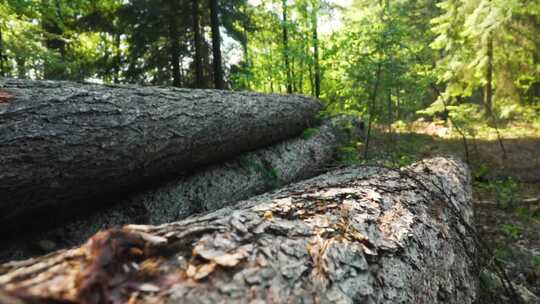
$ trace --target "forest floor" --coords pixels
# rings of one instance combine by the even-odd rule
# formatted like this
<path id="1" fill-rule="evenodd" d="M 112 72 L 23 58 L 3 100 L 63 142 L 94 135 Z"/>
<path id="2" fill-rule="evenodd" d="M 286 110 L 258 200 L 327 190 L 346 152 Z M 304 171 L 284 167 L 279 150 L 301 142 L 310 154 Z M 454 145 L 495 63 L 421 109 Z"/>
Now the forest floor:
<path id="1" fill-rule="evenodd" d="M 500 130 L 507 157 L 504 157 L 496 134 L 484 130 L 476 134 L 476 139 L 468 139 L 469 163 L 474 180 L 473 185 L 475 216 L 475 226 L 481 238 L 491 247 L 492 257 L 497 259 L 504 268 L 517 293 L 521 295 L 523 302 L 517 302 L 508 296 L 500 282 L 493 272 L 487 269 L 483 271 L 480 278 L 481 286 L 481 296 L 478 303 L 540 303 L 540 124 L 509 125 Z M 440 155 L 451 155 L 466 160 L 462 139 L 452 136 L 450 130 L 441 123 L 419 122 L 397 130 L 375 130 L 369 149 L 370 153 L 369 162 L 401 167 L 419 159 Z"/>

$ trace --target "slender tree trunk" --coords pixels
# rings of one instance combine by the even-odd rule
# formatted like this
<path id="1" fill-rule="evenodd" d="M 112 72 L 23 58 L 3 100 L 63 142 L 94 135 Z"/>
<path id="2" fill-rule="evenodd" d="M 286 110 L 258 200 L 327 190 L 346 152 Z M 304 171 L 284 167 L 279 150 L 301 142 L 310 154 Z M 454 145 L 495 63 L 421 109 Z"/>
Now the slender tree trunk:
<path id="1" fill-rule="evenodd" d="M 247 4 L 243 6 L 242 12 L 244 16 L 246 16 L 243 20 L 242 27 L 244 38 L 242 42 L 244 57 L 245 66 L 244 67 L 244 81 L 243 88 L 249 90 L 250 86 L 251 64 L 251 60 L 249 52 L 249 33 L 247 16 L 248 16 Z"/>
<path id="2" fill-rule="evenodd" d="M 317 1 L 313 1 L 312 12 L 312 25 L 313 45 L 314 51 L 313 55 L 315 72 L 314 72 L 315 95 L 316 99 L 320 97 L 321 89 L 321 75 L 319 57 L 319 50 L 318 27 L 318 9 L 316 6 Z"/>
<path id="3" fill-rule="evenodd" d="M 183 174 L 197 167 L 230 158 L 241 153 L 278 142 L 299 134 L 307 127 L 313 124 L 321 107 L 320 103 L 306 97 L 266 95 L 208 90 L 182 91 L 150 87 L 124 86 L 103 86 L 65 82 L 0 79 L 0 90 L 5 96 L 0 113 L 0 226 L 3 230 L 0 238 L 8 236 L 8 226 L 14 229 L 25 228 L 19 221 L 31 219 L 30 227 L 40 217 L 50 225 L 61 223 L 61 218 L 99 208 L 100 204 L 110 204 L 116 195 L 123 195 L 149 184 L 162 182 L 173 176 Z"/>
<path id="4" fill-rule="evenodd" d="M 116 52 L 115 57 L 114 71 L 113 82 L 118 85 L 120 79 L 121 71 L 122 54 L 121 49 L 121 35 L 119 31 L 117 30 L 114 34 L 114 40 L 115 48 Z"/>
<path id="5" fill-rule="evenodd" d="M 210 8 L 211 25 L 212 35 L 213 64 L 214 70 L 214 82 L 215 88 L 221 90 L 225 89 L 225 86 L 223 76 L 222 64 L 221 43 L 220 32 L 219 11 L 219 7 L 218 0 L 209 0 Z"/>
<path id="6" fill-rule="evenodd" d="M 536 101 L 540 101 L 540 73 L 538 72 L 535 80 L 530 89 L 530 96 L 529 103 L 532 104 Z M 533 51 L 532 58 L 533 56 L 533 66 L 535 67 L 539 65 L 540 63 L 540 41 L 539 41 L 535 43 L 536 47 Z"/>
<path id="7" fill-rule="evenodd" d="M 17 77 L 20 79 L 25 79 L 26 77 L 26 59 L 23 57 L 16 57 L 17 71 Z"/>
<path id="8" fill-rule="evenodd" d="M 0 76 L 4 77 L 6 76 L 5 67 L 5 53 L 3 40 L 1 24 L 0 25 Z"/>
<path id="9" fill-rule="evenodd" d="M 282 0 L 282 26 L 283 38 L 282 36 L 283 42 L 283 52 L 286 76 L 286 86 L 288 95 L 293 93 L 292 74 L 290 64 L 289 54 L 288 21 L 288 15 L 287 0 Z"/>
<path id="10" fill-rule="evenodd" d="M 181 87 L 180 62 L 179 58 L 180 54 L 180 49 L 178 28 L 177 21 L 178 8 L 177 4 L 178 0 L 167 0 L 168 11 L 168 16 L 169 38 L 169 52 L 170 58 L 171 70 L 173 81 L 172 85 L 176 87 Z"/>
<path id="11" fill-rule="evenodd" d="M 199 88 L 204 88 L 205 86 L 204 82 L 203 67 L 201 45 L 202 47 L 202 38 L 200 26 L 200 17 L 199 0 L 192 0 L 193 22 L 193 35 L 194 53 L 195 79 L 195 83 L 194 87 Z"/>
<path id="12" fill-rule="evenodd" d="M 488 60 L 487 64 L 486 83 L 484 97 L 484 105 L 487 115 L 490 116 L 492 115 L 493 100 L 492 102 L 493 94 L 493 37 L 491 33 L 487 42 L 487 56 Z"/>
<path id="13" fill-rule="evenodd" d="M 392 96 L 392 92 L 391 88 L 388 88 L 387 108 L 387 118 L 388 128 L 388 132 L 390 136 L 392 135 L 392 131 L 393 113 L 393 107 Z"/>
<path id="14" fill-rule="evenodd" d="M 396 90 L 396 119 L 399 120 L 401 119 L 401 108 L 400 91 L 400 87 L 398 86 Z"/>
<path id="15" fill-rule="evenodd" d="M 368 127 L 366 132 L 365 141 L 364 155 L 364 159 L 367 159 L 369 155 L 369 149 L 373 118 L 375 111 L 375 104 L 382 74 L 382 65 L 379 61 L 377 68 L 377 74 L 373 88 L 370 98 L 369 105 L 369 110 L 368 108 L 369 114 Z"/>
<path id="16" fill-rule="evenodd" d="M 56 0 L 55 1 L 55 7 L 56 17 L 46 16 L 46 13 L 42 21 L 42 28 L 48 34 L 45 39 L 45 44 L 46 48 L 56 53 L 60 57 L 52 61 L 60 60 L 62 62 L 51 62 L 46 60 L 44 64 L 44 79 L 61 80 L 66 78 L 65 57 L 65 48 L 66 44 L 64 40 L 61 36 L 63 35 L 63 31 L 58 21 L 62 19 L 62 15 L 60 3 Z M 42 4 L 46 8 L 49 4 L 49 0 L 42 0 Z"/>

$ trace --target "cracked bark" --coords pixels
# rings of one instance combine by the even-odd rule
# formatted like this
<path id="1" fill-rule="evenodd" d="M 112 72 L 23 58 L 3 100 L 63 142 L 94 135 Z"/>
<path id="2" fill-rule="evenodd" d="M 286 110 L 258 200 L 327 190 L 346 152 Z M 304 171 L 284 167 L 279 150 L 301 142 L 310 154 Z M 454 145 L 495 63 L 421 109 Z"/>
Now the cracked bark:
<path id="1" fill-rule="evenodd" d="M 250 152 L 226 162 L 209 166 L 189 176 L 178 178 L 162 186 L 133 195 L 110 208 L 104 208 L 95 213 L 64 224 L 60 227 L 45 232 L 41 231 L 32 235 L 12 241 L 0 251 L 0 261 L 17 260 L 43 254 L 56 249 L 71 247 L 79 245 L 100 230 L 128 224 L 160 224 L 176 221 L 197 213 L 214 210 L 230 205 L 236 202 L 277 188 L 284 185 L 321 174 L 332 162 L 339 149 L 361 134 L 361 123 L 356 119 L 348 117 L 336 117 L 296 138 L 284 141 L 275 145 Z"/>
<path id="2" fill-rule="evenodd" d="M 62 251 L 38 258 L 0 265 L 0 284 L 4 289 L 4 296 L 22 300 L 50 299 L 81 303 L 113 302 L 176 303 L 359 303 L 472 303 L 476 297 L 477 275 L 474 265 L 476 251 L 472 237 L 465 232 L 472 219 L 471 192 L 469 172 L 463 163 L 452 159 L 433 158 L 401 170 L 394 170 L 377 167 L 361 167 L 338 170 L 210 213 L 159 226 L 131 225 L 97 234 L 81 247 Z"/>
<path id="3" fill-rule="evenodd" d="M 63 82 L 2 79 L 0 83 L 0 94 L 5 97 L 0 104 L 0 192 L 0 225 L 5 229 L 15 229 L 22 226 L 21 222 L 42 228 L 42 224 L 53 225 L 76 212 L 81 214 L 103 203 L 103 198 L 118 197 L 155 182 L 162 182 L 173 175 L 179 175 L 200 166 L 233 157 L 241 153 L 272 144 L 299 134 L 308 126 L 313 125 L 321 105 L 312 99 L 296 96 L 267 95 L 219 91 L 127 86 L 106 86 Z M 30 215 L 32 222 L 25 220 Z"/>

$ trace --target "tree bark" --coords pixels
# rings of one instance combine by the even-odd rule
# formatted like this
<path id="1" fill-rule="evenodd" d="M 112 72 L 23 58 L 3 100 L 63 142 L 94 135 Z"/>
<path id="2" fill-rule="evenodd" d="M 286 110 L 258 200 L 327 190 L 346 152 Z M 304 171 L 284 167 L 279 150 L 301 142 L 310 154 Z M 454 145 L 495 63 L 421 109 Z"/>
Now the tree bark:
<path id="1" fill-rule="evenodd" d="M 75 212 L 83 213 L 96 208 L 105 197 L 109 201 L 153 183 L 163 182 L 172 175 L 178 176 L 194 168 L 236 156 L 241 153 L 281 141 L 301 133 L 306 127 L 313 125 L 321 104 L 311 99 L 298 96 L 291 97 L 250 93 L 238 93 L 204 90 L 193 90 L 127 86 L 105 86 L 64 82 L 44 82 L 24 80 L 0 79 L 0 91 L 4 99 L 0 106 L 0 195 L 0 224 L 4 229 L 22 227 L 20 221 L 29 218 L 41 229 L 40 217 L 51 226 Z"/>
<path id="2" fill-rule="evenodd" d="M 473 267 L 476 249 L 465 227 L 471 224 L 472 216 L 470 181 L 468 170 L 461 162 L 436 157 L 400 171 L 373 167 L 349 168 L 332 172 L 269 194 L 262 195 L 215 212 L 160 226 L 132 225 L 99 233 L 81 247 L 30 260 L 0 265 L 0 284 L 8 296 L 21 299 L 51 299 L 85 303 L 131 302 L 168 303 L 236 303 L 259 302 L 288 303 L 472 303 L 476 297 L 477 274 Z"/>
<path id="3" fill-rule="evenodd" d="M 212 36 L 213 65 L 214 69 L 214 82 L 215 88 L 221 90 L 225 89 L 225 84 L 224 84 L 222 63 L 221 44 L 220 30 L 219 13 L 219 9 L 218 0 L 209 0 L 210 13 Z"/>
<path id="4" fill-rule="evenodd" d="M 31 257 L 49 252 L 55 249 L 71 247 L 81 244 L 87 239 L 100 230 L 134 223 L 155 225 L 176 221 L 197 213 L 219 209 L 236 202 L 321 173 L 329 166 L 340 148 L 350 142 L 352 138 L 358 137 L 361 131 L 361 124 L 358 120 L 346 117 L 337 117 L 315 129 L 310 129 L 300 136 L 269 147 L 247 153 L 227 162 L 210 166 L 190 176 L 178 178 L 162 186 L 136 194 L 112 207 L 100 210 L 92 215 L 84 215 L 80 219 L 66 223 L 60 227 L 46 232 L 42 232 L 10 242 L 9 246 L 0 251 L 0 262 Z"/>

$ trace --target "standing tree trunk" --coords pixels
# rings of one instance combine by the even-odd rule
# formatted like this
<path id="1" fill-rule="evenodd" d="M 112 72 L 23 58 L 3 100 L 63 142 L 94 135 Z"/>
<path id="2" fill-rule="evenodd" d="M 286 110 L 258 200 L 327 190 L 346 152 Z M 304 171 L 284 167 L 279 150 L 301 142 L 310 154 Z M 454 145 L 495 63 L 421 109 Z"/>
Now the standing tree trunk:
<path id="1" fill-rule="evenodd" d="M 66 44 L 63 38 L 62 39 L 63 31 L 59 22 L 62 18 L 62 14 L 60 4 L 57 0 L 55 0 L 55 12 L 56 16 L 48 16 L 47 13 L 42 14 L 43 18 L 41 21 L 43 30 L 47 33 L 45 37 L 45 44 L 46 48 L 54 53 L 53 59 L 45 60 L 44 65 L 44 78 L 52 80 L 61 80 L 67 78 L 67 73 L 65 63 L 65 48 Z M 49 0 L 42 0 L 43 9 L 45 10 L 49 5 Z"/>
<path id="2" fill-rule="evenodd" d="M 169 37 L 169 47 L 171 67 L 172 77 L 173 75 L 173 81 L 172 85 L 176 87 L 181 87 L 180 62 L 180 53 L 179 36 L 177 22 L 178 9 L 177 4 L 178 0 L 168 0 L 167 2 L 169 11 L 167 13 L 168 17 Z"/>
<path id="3" fill-rule="evenodd" d="M 4 77 L 6 76 L 5 67 L 5 53 L 3 40 L 2 31 L 2 24 L 0 24 L 0 76 Z"/>
<path id="4" fill-rule="evenodd" d="M 25 79 L 26 77 L 26 58 L 22 57 L 16 57 L 15 59 L 17 66 L 17 77 L 20 79 Z"/>
<path id="5" fill-rule="evenodd" d="M 311 15 L 312 23 L 313 48 L 314 50 L 313 56 L 314 60 L 314 68 L 315 72 L 314 73 L 315 97 L 318 98 L 320 97 L 321 85 L 321 75 L 319 57 L 319 50 L 318 27 L 318 12 L 317 1 L 312 1 L 312 17 Z"/>
<path id="6" fill-rule="evenodd" d="M 213 64 L 214 72 L 214 82 L 215 88 L 221 90 L 225 89 L 225 84 L 224 84 L 222 63 L 221 44 L 220 32 L 219 11 L 219 7 L 218 0 L 209 0 L 210 10 L 212 37 Z"/>
<path id="7" fill-rule="evenodd" d="M 164 181 L 171 176 L 178 176 L 196 167 L 229 158 L 243 152 L 274 143 L 298 134 L 314 123 L 321 104 L 308 98 L 201 90 L 172 90 L 152 87 L 87 85 L 65 82 L 46 82 L 5 79 L 0 82 L 0 90 L 6 98 L 0 105 L 0 192 L 0 225 L 4 230 L 3 237 L 6 229 L 25 229 L 21 221 L 32 221 L 38 224 L 38 217 L 50 225 L 75 212 L 82 213 L 97 208 L 104 197 L 108 201 L 152 183 Z"/>
<path id="8" fill-rule="evenodd" d="M 493 100 L 492 102 L 493 96 L 493 37 L 491 33 L 488 38 L 487 45 L 487 59 L 488 57 L 486 76 L 486 82 L 484 98 L 484 106 L 488 117 L 491 117 L 493 113 L 492 111 L 493 105 Z"/>
<path id="9" fill-rule="evenodd" d="M 287 0 L 282 0 L 282 26 L 283 38 L 282 36 L 283 42 L 283 52 L 286 76 L 286 86 L 288 95 L 293 93 L 292 77 L 292 73 L 290 65 L 289 52 L 288 29 L 288 25 Z"/>
<path id="10" fill-rule="evenodd" d="M 116 85 L 117 84 L 121 81 L 119 81 L 121 74 L 122 57 L 121 46 L 121 35 L 117 25 L 116 29 L 116 31 L 114 34 L 114 42 L 116 54 L 115 53 L 114 66 L 114 72 L 113 81 Z"/>
<path id="11" fill-rule="evenodd" d="M 467 231 L 473 220 L 469 171 L 463 163 L 442 158 L 435 158 L 398 170 L 370 167 L 349 168 L 333 172 L 282 189 L 276 192 L 259 196 L 215 212 L 160 226 L 131 226 L 99 233 L 81 247 L 25 261 L 0 265 L 0 284 L 9 297 L 34 303 L 45 299 L 77 303 L 336 303 L 432 303 L 469 304 L 475 302 L 479 274 L 476 267 L 477 249 L 471 231 Z"/>
<path id="12" fill-rule="evenodd" d="M 364 159 L 368 159 L 369 153 L 369 148 L 370 144 L 372 127 L 373 117 L 375 113 L 376 100 L 377 98 L 379 88 L 382 75 L 382 64 L 380 61 L 377 66 L 376 78 L 373 87 L 368 106 L 370 108 L 368 109 L 369 115 L 368 125 L 364 142 Z"/>
<path id="13" fill-rule="evenodd" d="M 199 0 L 192 0 L 193 24 L 193 33 L 194 55 L 195 77 L 195 88 L 205 88 L 204 80 L 203 71 L 202 53 L 201 49 L 202 41 L 200 26 L 200 17 Z"/>

